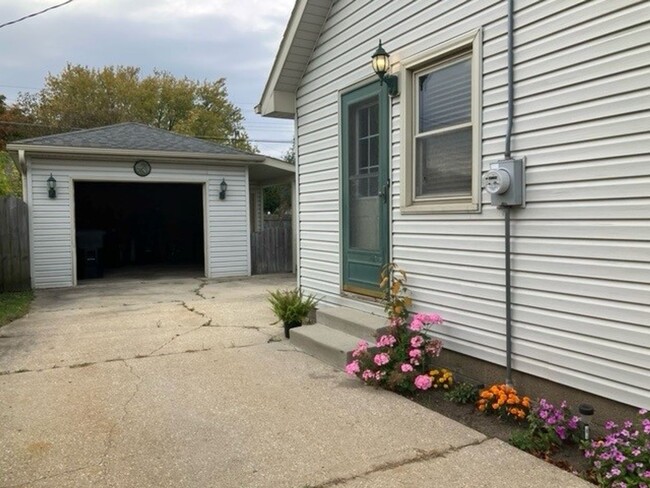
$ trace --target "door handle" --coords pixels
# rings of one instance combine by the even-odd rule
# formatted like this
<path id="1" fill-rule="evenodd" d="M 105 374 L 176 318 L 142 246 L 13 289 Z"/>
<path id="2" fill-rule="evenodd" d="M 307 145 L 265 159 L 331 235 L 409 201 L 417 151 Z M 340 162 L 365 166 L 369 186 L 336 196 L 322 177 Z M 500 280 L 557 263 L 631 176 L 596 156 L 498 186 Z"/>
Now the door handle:
<path id="1" fill-rule="evenodd" d="M 384 204 L 388 202 L 388 194 L 390 187 L 390 180 L 387 179 L 380 192 L 379 193 L 379 197 L 383 200 Z"/>

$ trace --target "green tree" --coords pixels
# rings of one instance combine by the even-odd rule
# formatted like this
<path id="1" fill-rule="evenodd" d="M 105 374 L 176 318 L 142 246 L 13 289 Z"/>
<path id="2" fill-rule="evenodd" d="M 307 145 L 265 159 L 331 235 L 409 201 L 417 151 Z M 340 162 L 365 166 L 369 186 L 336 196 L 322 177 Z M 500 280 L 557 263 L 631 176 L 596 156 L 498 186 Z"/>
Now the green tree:
<path id="1" fill-rule="evenodd" d="M 282 216 L 291 208 L 291 185 L 283 184 L 285 185 L 275 185 L 264 188 L 263 200 L 264 212 Z M 295 145 L 293 142 L 291 146 L 282 156 L 282 159 L 287 162 L 295 165 Z"/>
<path id="2" fill-rule="evenodd" d="M 143 123 L 153 126 L 211 140 L 244 150 L 255 151 L 244 128 L 241 110 L 229 101 L 224 78 L 200 82 L 186 77 L 178 78 L 168 72 L 156 70 L 150 76 L 142 77 L 139 68 L 130 66 L 108 66 L 98 69 L 85 66 L 68 64 L 59 75 L 47 75 L 43 90 L 33 94 L 20 94 L 17 106 L 24 115 L 38 124 L 50 127 L 52 133 L 81 128 L 89 128 L 130 121 Z"/>
<path id="3" fill-rule="evenodd" d="M 21 196 L 22 192 L 22 183 L 21 176 L 13 161 L 5 150 L 7 142 L 23 136 L 27 138 L 28 134 L 25 130 L 28 127 L 20 124 L 28 122 L 15 107 L 8 107 L 6 103 L 6 96 L 0 93 L 0 196 L 10 195 Z"/>

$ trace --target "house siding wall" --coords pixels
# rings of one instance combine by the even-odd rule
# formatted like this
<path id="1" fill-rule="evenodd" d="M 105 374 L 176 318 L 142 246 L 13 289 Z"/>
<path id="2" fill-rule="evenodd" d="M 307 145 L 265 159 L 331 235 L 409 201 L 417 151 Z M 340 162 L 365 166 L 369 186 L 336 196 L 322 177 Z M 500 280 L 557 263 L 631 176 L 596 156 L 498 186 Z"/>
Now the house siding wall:
<path id="1" fill-rule="evenodd" d="M 512 210 L 514 369 L 633 405 L 650 407 L 650 90 L 647 83 L 650 73 L 650 3 L 639 1 L 518 0 L 515 20 L 515 113 L 513 154 L 527 157 L 527 208 Z M 338 104 L 340 91 L 371 77 L 370 57 L 380 37 L 392 60 L 405 59 L 474 29 L 483 29 L 482 92 L 482 168 L 503 157 L 506 122 L 506 1 L 433 2 L 336 0 L 297 93 L 300 248 L 300 281 L 303 288 L 323 296 L 327 302 L 367 309 L 373 308 L 340 295 L 340 277 Z M 403 215 L 400 211 L 400 96 L 392 101 L 392 259 L 407 271 L 415 309 L 440 311 L 447 321 L 439 330 L 447 348 L 499 364 L 505 364 L 504 312 L 504 228 L 502 212 L 492 207 L 485 191 L 480 214 Z"/>
<path id="2" fill-rule="evenodd" d="M 246 169 L 240 167 L 161 162 L 157 163 L 152 160 L 152 173 L 144 179 L 133 173 L 133 161 L 62 160 L 28 157 L 29 170 L 28 183 L 32 244 L 32 283 L 35 288 L 65 287 L 74 285 L 73 266 L 73 218 L 74 210 L 72 181 L 107 181 L 141 183 L 169 182 L 205 183 L 204 198 L 207 194 L 207 213 L 204 217 L 207 240 L 205 260 L 208 278 L 249 275 L 249 249 Z M 48 198 L 46 181 L 51 172 L 57 180 L 57 198 L 53 199 Z M 227 200 L 219 200 L 218 195 L 222 178 L 228 182 Z"/>

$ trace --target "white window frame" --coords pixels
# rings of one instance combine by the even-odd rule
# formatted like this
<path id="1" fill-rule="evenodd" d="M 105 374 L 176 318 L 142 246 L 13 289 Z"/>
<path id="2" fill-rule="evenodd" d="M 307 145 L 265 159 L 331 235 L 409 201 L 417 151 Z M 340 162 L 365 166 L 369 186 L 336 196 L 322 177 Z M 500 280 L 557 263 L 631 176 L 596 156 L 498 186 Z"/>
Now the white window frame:
<path id="1" fill-rule="evenodd" d="M 403 214 L 442 213 L 474 213 L 480 211 L 481 201 L 481 132 L 482 78 L 481 74 L 482 56 L 482 35 L 480 29 L 460 36 L 401 62 L 400 83 L 402 92 L 400 103 L 402 112 L 400 134 L 401 149 L 400 164 L 400 209 Z M 414 86 L 418 75 L 467 55 L 471 56 L 471 116 L 472 138 L 472 180 L 470 195 L 449 197 L 441 196 L 415 196 L 415 122 L 417 114 L 417 94 Z"/>

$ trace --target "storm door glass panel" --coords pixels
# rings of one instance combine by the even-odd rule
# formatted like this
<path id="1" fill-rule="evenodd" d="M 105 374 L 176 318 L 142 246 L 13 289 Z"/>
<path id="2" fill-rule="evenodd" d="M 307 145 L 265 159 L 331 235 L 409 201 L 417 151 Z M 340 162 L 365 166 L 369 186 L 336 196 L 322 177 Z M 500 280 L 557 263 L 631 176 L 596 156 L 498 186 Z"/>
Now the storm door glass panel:
<path id="1" fill-rule="evenodd" d="M 379 160 L 379 109 L 377 96 L 349 106 L 348 165 L 349 193 L 348 197 L 350 217 L 348 222 L 349 228 L 349 244 L 351 248 L 375 251 L 380 249 Z"/>

